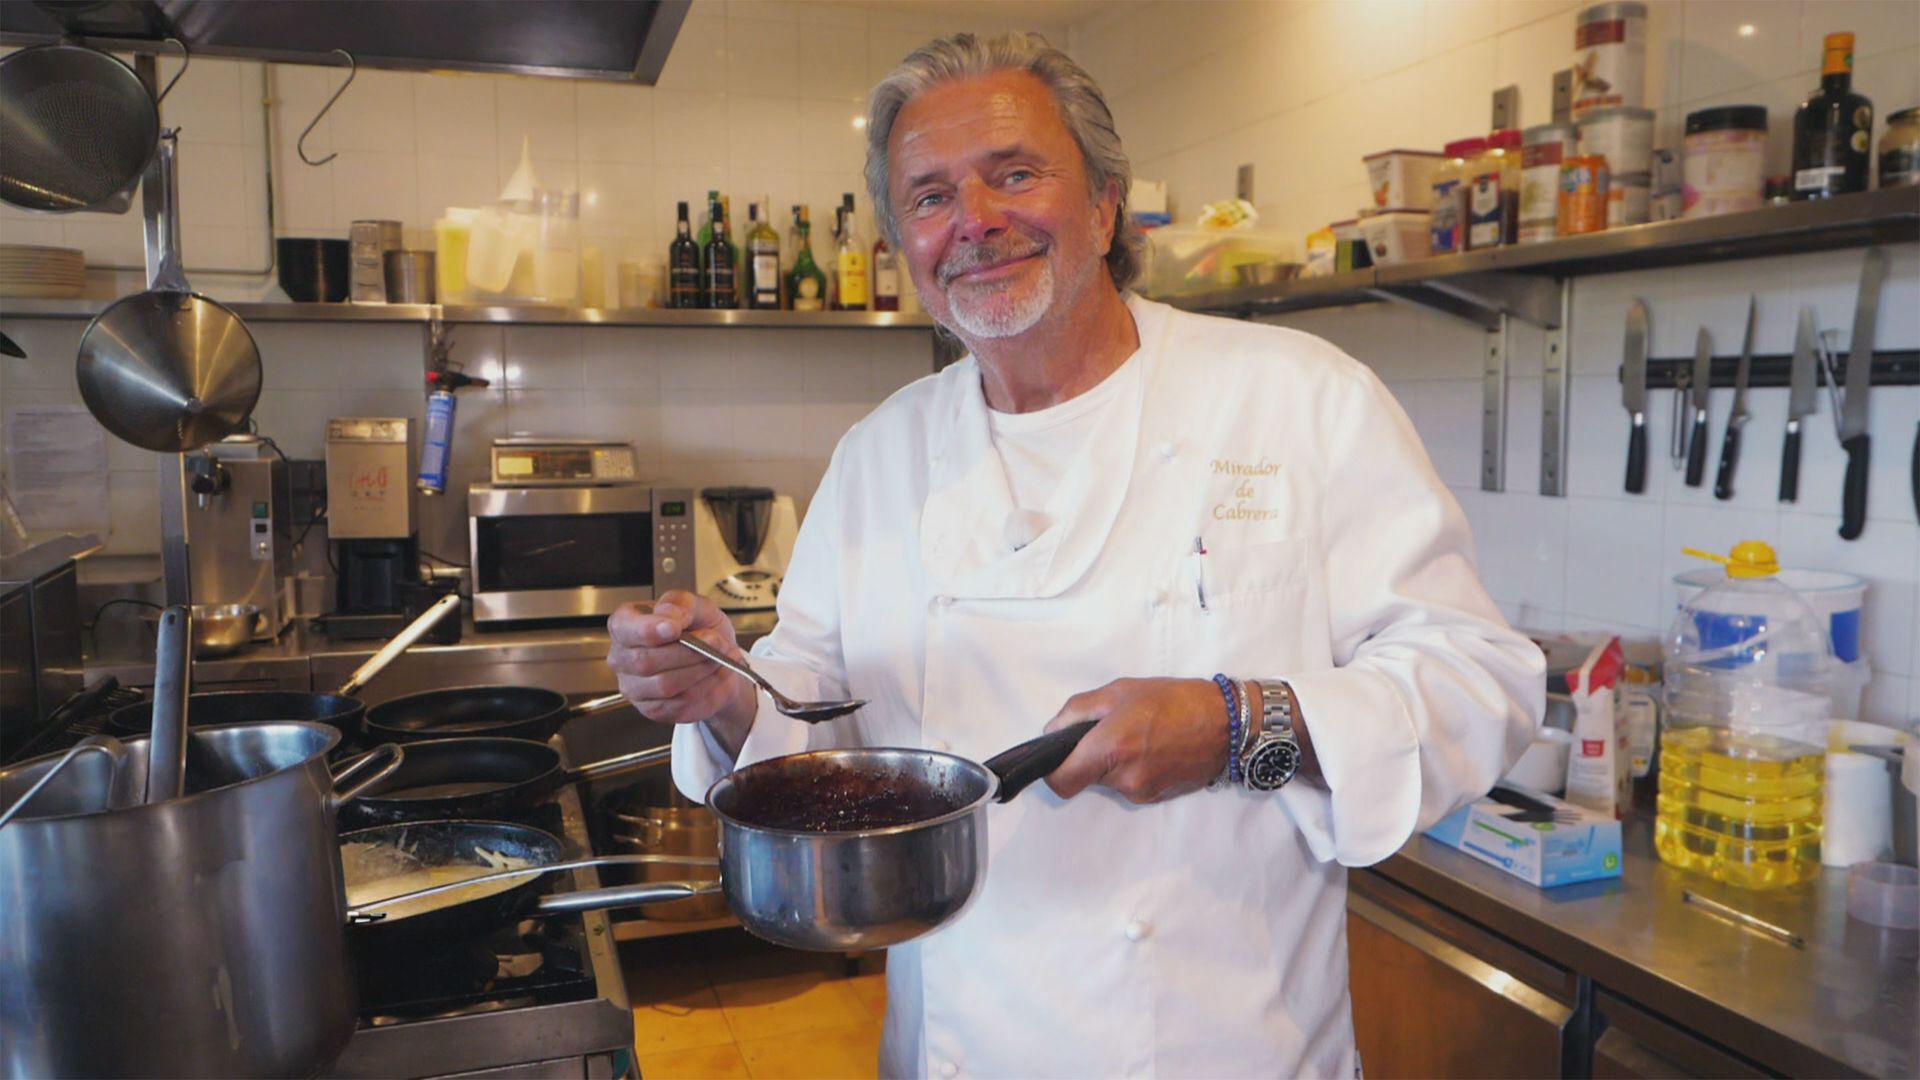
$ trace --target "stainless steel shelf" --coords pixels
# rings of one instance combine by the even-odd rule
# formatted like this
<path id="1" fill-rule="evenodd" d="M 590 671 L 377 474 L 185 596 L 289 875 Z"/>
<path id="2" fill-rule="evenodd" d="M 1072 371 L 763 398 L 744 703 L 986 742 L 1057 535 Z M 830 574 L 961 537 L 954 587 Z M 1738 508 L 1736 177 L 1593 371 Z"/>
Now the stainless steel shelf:
<path id="1" fill-rule="evenodd" d="M 247 322 L 331 322 L 425 323 L 437 320 L 450 324 L 797 329 L 931 329 L 935 324 L 930 317 L 920 313 L 844 311 L 805 312 L 752 310 L 618 309 L 462 305 L 238 302 L 226 305 Z M 91 299 L 60 300 L 0 299 L 0 318 L 93 319 L 110 301 Z"/>
<path id="2" fill-rule="evenodd" d="M 1496 248 L 1266 286 L 1223 290 L 1170 299 L 1169 303 L 1182 309 L 1253 316 L 1397 298 L 1424 302 L 1412 293 L 1441 293 L 1460 283 L 1479 293 L 1492 275 L 1537 279 L 1561 279 L 1598 274 L 1920 240 L 1920 190 L 1908 186 L 1705 218 L 1654 223 L 1521 246 Z"/>

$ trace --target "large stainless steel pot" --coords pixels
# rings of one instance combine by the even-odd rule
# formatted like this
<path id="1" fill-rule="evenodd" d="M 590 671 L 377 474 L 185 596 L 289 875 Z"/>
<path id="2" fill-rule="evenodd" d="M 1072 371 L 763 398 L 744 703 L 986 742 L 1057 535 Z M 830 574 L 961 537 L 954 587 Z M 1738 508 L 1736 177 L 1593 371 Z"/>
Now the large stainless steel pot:
<path id="1" fill-rule="evenodd" d="M 321 1071 L 341 1052 L 355 1028 L 356 1005 L 344 930 L 346 907 L 334 822 L 338 807 L 399 763 L 397 747 L 335 781 L 325 759 L 340 737 L 333 728 L 316 723 L 270 722 L 191 730 L 182 797 L 101 812 L 75 812 L 106 805 L 116 771 L 108 754 L 76 756 L 0 833 L 0 1071 L 7 1076 L 308 1076 Z M 0 772 L 0 806 L 9 806 L 62 758 L 52 754 Z M 128 739 L 123 770 L 145 771 L 149 739 Z"/>

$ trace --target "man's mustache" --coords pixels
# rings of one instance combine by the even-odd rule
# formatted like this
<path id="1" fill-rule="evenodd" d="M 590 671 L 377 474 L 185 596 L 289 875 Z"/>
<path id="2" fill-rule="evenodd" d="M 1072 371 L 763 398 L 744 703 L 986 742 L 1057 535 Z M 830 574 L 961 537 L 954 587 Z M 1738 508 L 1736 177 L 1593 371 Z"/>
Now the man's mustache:
<path id="1" fill-rule="evenodd" d="M 985 243 L 967 246 L 954 252 L 941 262 L 936 270 L 936 277 L 942 287 L 949 285 L 953 279 L 963 274 L 1034 255 L 1046 250 L 1046 243 L 1015 235 L 1011 235 Z"/>

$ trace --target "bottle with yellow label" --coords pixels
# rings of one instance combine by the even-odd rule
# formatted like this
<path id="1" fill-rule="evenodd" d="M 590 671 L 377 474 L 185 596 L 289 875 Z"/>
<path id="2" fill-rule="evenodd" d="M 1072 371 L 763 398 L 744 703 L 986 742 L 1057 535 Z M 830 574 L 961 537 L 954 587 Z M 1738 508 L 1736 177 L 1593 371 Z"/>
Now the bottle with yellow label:
<path id="1" fill-rule="evenodd" d="M 838 237 L 835 260 L 838 291 L 835 307 L 840 310 L 867 310 L 869 306 L 869 288 L 868 255 L 857 229 L 852 194 L 844 194 L 841 212 L 843 216 L 842 227 Z"/>

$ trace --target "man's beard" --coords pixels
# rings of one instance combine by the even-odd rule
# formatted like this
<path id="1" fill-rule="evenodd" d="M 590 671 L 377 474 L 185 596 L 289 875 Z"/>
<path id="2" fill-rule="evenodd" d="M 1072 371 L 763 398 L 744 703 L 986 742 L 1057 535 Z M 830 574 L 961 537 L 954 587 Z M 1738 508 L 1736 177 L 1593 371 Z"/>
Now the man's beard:
<path id="1" fill-rule="evenodd" d="M 1047 244 L 1012 234 L 996 242 L 968 247 L 952 255 L 937 268 L 937 276 L 946 294 L 953 329 L 964 337 L 995 339 L 1017 336 L 1033 328 L 1054 302 L 1055 280 L 1051 261 L 1043 261 L 1036 281 L 1022 294 L 1013 291 L 1018 285 L 974 286 L 961 281 L 958 289 L 953 287 L 954 278 L 968 270 L 994 265 L 1030 255 L 1046 256 Z"/>

